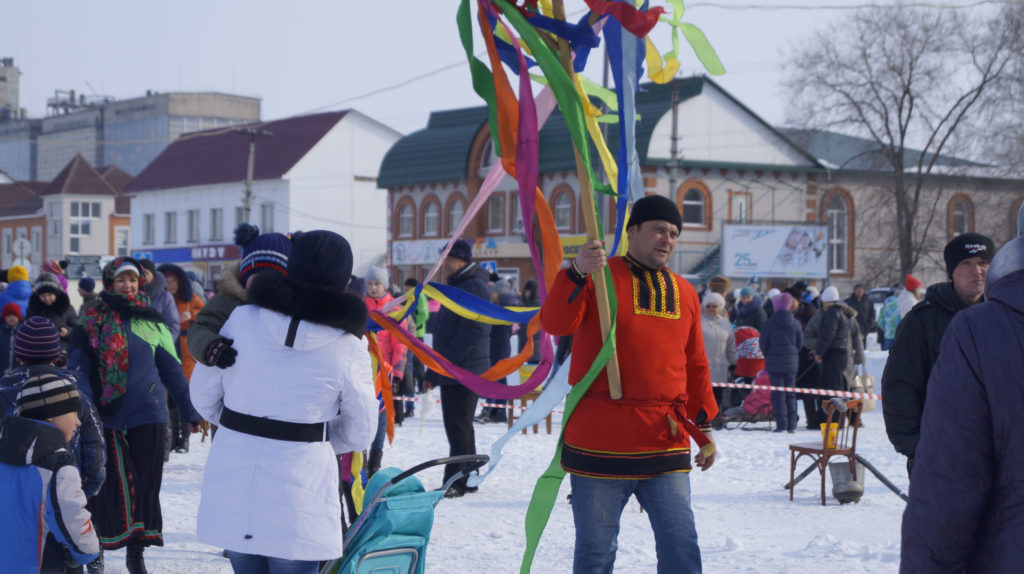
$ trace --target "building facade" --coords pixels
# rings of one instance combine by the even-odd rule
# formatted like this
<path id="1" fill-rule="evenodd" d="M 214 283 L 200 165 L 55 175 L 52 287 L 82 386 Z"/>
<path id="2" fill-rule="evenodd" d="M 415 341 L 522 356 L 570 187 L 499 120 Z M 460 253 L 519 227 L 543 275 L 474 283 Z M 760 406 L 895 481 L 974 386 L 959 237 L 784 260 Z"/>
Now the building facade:
<path id="1" fill-rule="evenodd" d="M 376 191 L 376 176 L 383 156 L 401 134 L 352 109 L 243 126 L 233 130 L 215 130 L 190 134 L 175 141 L 130 183 L 125 191 L 131 196 L 131 251 L 135 256 L 182 265 L 212 286 L 227 261 L 240 258 L 240 250 L 233 242 L 233 229 L 244 220 L 257 225 L 263 233 L 323 229 L 339 232 L 351 243 L 357 275 L 384 257 L 386 242 L 386 198 Z M 250 148 L 253 152 L 253 175 L 247 200 L 246 172 Z"/>

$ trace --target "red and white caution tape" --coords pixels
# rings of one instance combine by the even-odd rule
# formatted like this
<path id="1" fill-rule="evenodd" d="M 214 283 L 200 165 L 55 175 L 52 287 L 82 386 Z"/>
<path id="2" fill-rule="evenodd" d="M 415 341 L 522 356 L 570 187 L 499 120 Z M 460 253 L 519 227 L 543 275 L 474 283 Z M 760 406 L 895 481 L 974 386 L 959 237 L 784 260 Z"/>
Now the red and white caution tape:
<path id="1" fill-rule="evenodd" d="M 835 396 L 852 399 L 868 399 L 881 400 L 882 396 L 878 394 L 849 391 L 842 391 L 830 389 L 797 388 L 793 387 L 774 387 L 766 385 L 761 385 L 737 383 L 712 383 L 713 387 L 748 389 L 765 389 L 773 391 L 788 392 L 827 396 Z"/>

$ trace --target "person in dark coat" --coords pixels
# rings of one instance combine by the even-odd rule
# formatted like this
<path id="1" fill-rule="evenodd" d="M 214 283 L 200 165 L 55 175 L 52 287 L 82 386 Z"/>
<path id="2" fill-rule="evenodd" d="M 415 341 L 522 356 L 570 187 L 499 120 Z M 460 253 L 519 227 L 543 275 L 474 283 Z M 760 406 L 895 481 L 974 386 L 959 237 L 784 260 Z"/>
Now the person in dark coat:
<path id="1" fill-rule="evenodd" d="M 1024 369 L 1024 240 L 1019 237 L 1006 244 L 994 258 L 986 278 L 985 302 L 961 311 L 951 319 L 927 385 L 928 397 L 924 407 L 909 500 L 903 516 L 900 571 L 904 573 L 929 572 L 1018 572 L 1021 568 L 1024 515 L 1019 510 L 1024 502 L 1024 427 L 1020 423 L 1020 414 L 1024 408 L 1024 396 L 1020 391 L 1020 374 Z"/>
<path id="2" fill-rule="evenodd" d="M 818 388 L 834 390 L 845 390 L 845 373 L 849 359 L 850 318 L 845 313 L 839 299 L 838 289 L 834 286 L 830 286 L 821 293 L 822 315 L 818 328 L 815 348 L 812 350 L 819 369 Z M 807 423 L 815 428 L 826 421 L 824 411 L 816 411 L 816 419 Z"/>
<path id="3" fill-rule="evenodd" d="M 511 356 L 511 347 L 512 325 L 492 325 L 490 335 L 490 358 L 492 365 Z M 511 288 L 507 281 L 499 279 L 492 285 L 492 301 L 503 307 L 517 306 L 521 305 L 521 299 Z M 507 423 L 506 399 L 488 399 L 487 402 L 500 406 L 483 407 L 479 416 L 474 419 L 478 422 Z M 503 377 L 496 382 L 507 385 L 507 379 Z"/>
<path id="4" fill-rule="evenodd" d="M 490 325 L 464 318 L 445 307 L 439 311 L 437 324 L 433 336 L 433 346 L 436 351 L 454 364 L 475 374 L 482 374 L 490 368 Z M 427 382 L 431 385 L 441 387 L 442 415 L 451 455 L 476 454 L 473 422 L 478 396 L 471 390 L 452 379 L 431 371 L 427 376 Z M 478 264 L 472 261 L 472 251 L 468 242 L 461 239 L 455 241 L 443 264 L 446 273 L 448 285 L 465 291 L 483 300 L 489 300 L 488 272 Z M 468 487 L 464 477 L 454 483 L 445 493 L 446 497 L 459 497 L 468 492 L 475 492 L 477 487 Z M 448 464 L 445 468 L 443 482 L 461 471 L 464 465 Z"/>
<path id="5" fill-rule="evenodd" d="M 962 310 L 983 300 L 986 272 L 995 250 L 993 242 L 985 236 L 968 232 L 958 236 L 948 243 L 943 253 L 948 276 L 952 281 L 931 285 L 922 300 L 900 321 L 881 381 L 884 422 L 889 440 L 897 451 L 907 457 L 907 469 L 910 476 L 920 433 L 921 417 L 926 403 L 927 385 L 934 363 L 938 357 L 941 340 L 953 317 Z"/>
<path id="6" fill-rule="evenodd" d="M 537 282 L 535 279 L 531 278 L 526 281 L 523 286 L 521 296 L 522 305 L 528 307 L 539 307 L 540 303 Z M 540 364 L 540 332 L 538 331 L 533 338 L 533 352 L 526 362 L 529 364 Z M 524 323 L 519 325 L 518 337 L 520 353 L 526 344 L 526 336 L 528 328 L 528 323 Z"/>
<path id="7" fill-rule="evenodd" d="M 159 311 L 170 331 L 174 341 L 178 341 L 180 334 L 180 323 L 178 310 L 174 297 L 166 288 L 166 280 L 164 275 L 156 270 L 154 263 L 148 259 L 140 259 L 139 264 L 142 270 L 145 285 L 143 289 L 149 298 L 150 306 Z"/>
<path id="8" fill-rule="evenodd" d="M 866 296 L 865 287 L 861 284 L 857 284 L 854 288 L 853 293 L 843 302 L 857 312 L 856 318 L 862 337 L 866 337 L 867 333 L 874 328 L 876 320 L 876 315 L 874 305 Z"/>
<path id="9" fill-rule="evenodd" d="M 756 293 L 752 287 L 746 286 L 741 290 L 740 297 L 735 303 L 734 312 L 734 326 L 739 327 L 748 326 L 760 331 L 762 326 L 767 319 L 767 315 L 763 307 L 764 303 L 762 298 Z"/>
<path id="10" fill-rule="evenodd" d="M 799 361 L 799 352 L 803 344 L 803 333 L 799 322 L 794 318 L 791 310 L 794 299 L 787 293 L 781 293 L 774 298 L 774 314 L 765 322 L 760 333 L 759 344 L 765 357 L 765 370 L 768 371 L 772 387 L 794 387 Z M 799 419 L 797 409 L 795 392 L 785 392 L 773 390 L 771 394 L 771 401 L 777 427 L 774 432 L 784 432 L 795 433 Z"/>
<path id="11" fill-rule="evenodd" d="M 77 315 L 66 292 L 62 289 L 57 277 L 49 273 L 43 273 L 37 278 L 26 312 L 26 318 L 37 316 L 45 318 L 52 322 L 57 328 L 60 335 L 62 349 L 66 351 L 70 334 L 77 322 Z"/>

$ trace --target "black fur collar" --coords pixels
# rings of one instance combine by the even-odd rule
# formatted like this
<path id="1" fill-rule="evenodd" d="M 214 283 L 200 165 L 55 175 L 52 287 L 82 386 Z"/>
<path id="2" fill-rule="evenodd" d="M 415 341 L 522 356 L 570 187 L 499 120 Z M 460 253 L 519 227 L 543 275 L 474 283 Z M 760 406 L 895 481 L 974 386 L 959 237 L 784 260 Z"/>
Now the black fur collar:
<path id="1" fill-rule="evenodd" d="M 341 329 L 362 338 L 366 328 L 368 315 L 365 304 L 359 297 L 314 284 L 295 281 L 277 273 L 259 273 L 253 279 L 248 291 L 248 302 L 252 304 L 296 318 L 314 323 Z"/>

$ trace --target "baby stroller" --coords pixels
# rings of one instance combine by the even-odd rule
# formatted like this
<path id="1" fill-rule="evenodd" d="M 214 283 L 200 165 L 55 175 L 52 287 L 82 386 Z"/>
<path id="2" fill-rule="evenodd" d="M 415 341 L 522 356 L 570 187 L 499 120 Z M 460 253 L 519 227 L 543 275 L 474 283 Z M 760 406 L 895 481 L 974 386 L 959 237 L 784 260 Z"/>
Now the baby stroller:
<path id="1" fill-rule="evenodd" d="M 433 510 L 449 486 L 457 480 L 487 464 L 490 458 L 486 455 L 460 455 L 427 461 L 403 472 L 396 468 L 383 468 L 373 475 L 366 488 L 366 492 L 374 494 L 345 536 L 343 545 L 344 553 L 340 559 L 326 563 L 320 570 L 320 574 L 423 574 L 425 565 L 425 555 L 434 518 Z M 452 477 L 438 490 L 426 491 L 421 481 L 412 475 L 429 468 L 450 463 L 463 463 L 469 466 Z"/>

